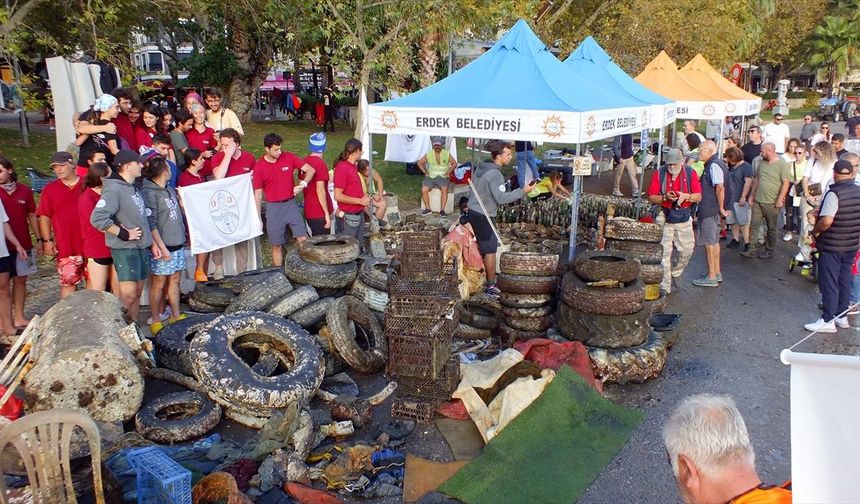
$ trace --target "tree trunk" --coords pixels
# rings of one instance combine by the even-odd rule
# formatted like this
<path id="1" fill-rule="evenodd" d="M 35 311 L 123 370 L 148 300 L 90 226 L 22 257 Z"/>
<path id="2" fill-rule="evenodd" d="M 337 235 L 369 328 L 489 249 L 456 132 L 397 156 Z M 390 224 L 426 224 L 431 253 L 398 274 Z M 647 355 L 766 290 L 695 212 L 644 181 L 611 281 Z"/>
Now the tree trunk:
<path id="1" fill-rule="evenodd" d="M 439 35 L 436 33 L 430 33 L 423 35 L 420 42 L 419 55 L 420 68 L 419 75 L 420 87 L 425 88 L 435 83 L 437 75 L 437 69 L 439 58 L 436 48 Z"/>
<path id="2" fill-rule="evenodd" d="M 233 77 L 228 87 L 228 96 L 230 101 L 226 104 L 237 114 L 241 122 L 250 122 L 252 106 L 257 89 L 266 77 L 273 54 L 272 48 L 254 34 L 242 27 L 243 20 L 233 20 L 227 19 L 227 25 L 232 26 L 233 30 L 230 42 L 230 48 L 234 54 L 240 71 L 237 75 Z"/>
<path id="3" fill-rule="evenodd" d="M 259 79 L 254 76 L 249 77 L 245 76 L 236 76 L 231 81 L 227 92 L 229 101 L 228 105 L 237 115 L 242 123 L 251 122 L 251 112 L 255 101 L 256 91 L 263 79 Z"/>

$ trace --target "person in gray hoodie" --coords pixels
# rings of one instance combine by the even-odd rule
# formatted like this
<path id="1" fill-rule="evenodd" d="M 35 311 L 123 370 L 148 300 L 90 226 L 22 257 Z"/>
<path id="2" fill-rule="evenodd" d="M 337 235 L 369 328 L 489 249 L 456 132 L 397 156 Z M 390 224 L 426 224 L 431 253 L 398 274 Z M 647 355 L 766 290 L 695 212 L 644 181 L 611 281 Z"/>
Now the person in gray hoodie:
<path id="1" fill-rule="evenodd" d="M 151 247 L 153 257 L 160 258 L 161 250 L 153 246 L 151 227 L 146 216 L 146 208 L 142 194 L 134 184 L 135 179 L 142 173 L 138 155 L 133 151 L 125 149 L 118 152 L 115 158 L 116 169 L 114 177 L 105 179 L 102 194 L 91 215 L 90 222 L 96 228 L 105 231 L 105 243 L 110 249 L 119 282 L 118 298 L 129 313 L 133 320 L 137 321 L 139 313 L 139 301 L 143 286 L 143 282 L 149 275 Z"/>
<path id="2" fill-rule="evenodd" d="M 496 254 L 498 242 L 489 220 L 495 218 L 498 205 L 510 203 L 523 198 L 525 194 L 533 190 L 537 181 L 533 180 L 524 187 L 508 192 L 506 190 L 505 181 L 500 169 L 512 160 L 513 146 L 505 141 L 495 140 L 487 143 L 487 148 L 490 152 L 491 160 L 479 163 L 472 176 L 472 180 L 477 196 L 470 191 L 468 207 L 469 222 L 472 226 L 484 264 L 486 279 L 485 293 L 492 296 L 498 296 L 500 292 L 496 285 Z"/>
<path id="3" fill-rule="evenodd" d="M 143 192 L 149 224 L 152 230 L 153 246 L 160 250 L 160 258 L 153 258 L 150 267 L 151 271 L 149 295 L 151 312 L 158 315 L 164 311 L 165 294 L 170 306 L 169 323 L 185 318 L 180 311 L 180 274 L 186 267 L 186 259 L 184 246 L 186 242 L 185 223 L 175 188 L 169 185 L 172 174 L 171 168 L 163 156 L 152 156 L 145 162 L 143 170 Z M 152 334 L 158 333 L 164 323 L 154 318 L 150 327 Z"/>

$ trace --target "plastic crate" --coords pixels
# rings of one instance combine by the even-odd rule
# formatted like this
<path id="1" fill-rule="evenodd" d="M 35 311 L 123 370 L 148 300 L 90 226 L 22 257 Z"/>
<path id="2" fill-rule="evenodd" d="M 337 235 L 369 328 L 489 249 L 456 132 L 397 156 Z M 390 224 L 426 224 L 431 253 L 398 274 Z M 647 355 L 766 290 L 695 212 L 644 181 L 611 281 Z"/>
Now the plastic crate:
<path id="1" fill-rule="evenodd" d="M 434 379 L 438 378 L 451 355 L 452 337 L 444 338 L 429 338 L 398 335 L 388 335 L 389 347 L 388 371 L 390 375 Z"/>
<path id="2" fill-rule="evenodd" d="M 443 269 L 443 253 L 439 250 L 433 251 L 405 251 L 401 253 L 400 260 L 400 275 L 403 279 L 418 280 L 432 280 L 442 275 Z"/>
<path id="3" fill-rule="evenodd" d="M 403 395 L 423 398 L 434 399 L 445 401 L 451 398 L 451 394 L 456 390 L 460 380 L 460 372 L 459 359 L 455 356 L 449 359 L 449 360 L 441 371 L 437 379 L 430 379 L 402 376 L 397 377 L 398 389 Z"/>
<path id="4" fill-rule="evenodd" d="M 392 401 L 391 410 L 391 417 L 412 420 L 419 423 L 427 423 L 433 420 L 435 407 L 438 405 L 438 401 L 412 397 L 398 397 Z"/>
<path id="5" fill-rule="evenodd" d="M 180 465 L 156 447 L 149 447 L 131 451 L 127 455 L 129 464 L 136 472 L 136 481 L 138 504 L 192 504 L 191 472 Z"/>
<path id="6" fill-rule="evenodd" d="M 412 316 L 399 316 L 392 314 L 390 310 L 387 310 L 385 316 L 385 329 L 386 335 L 399 335 L 430 338 L 451 338 L 456 329 L 457 325 L 453 318 L 453 313 L 447 313 L 443 316 L 428 317 Z"/>
<path id="7" fill-rule="evenodd" d="M 404 252 L 417 252 L 438 251 L 441 247 L 441 233 L 437 230 L 427 232 L 408 232 L 400 233 L 401 247 Z"/>

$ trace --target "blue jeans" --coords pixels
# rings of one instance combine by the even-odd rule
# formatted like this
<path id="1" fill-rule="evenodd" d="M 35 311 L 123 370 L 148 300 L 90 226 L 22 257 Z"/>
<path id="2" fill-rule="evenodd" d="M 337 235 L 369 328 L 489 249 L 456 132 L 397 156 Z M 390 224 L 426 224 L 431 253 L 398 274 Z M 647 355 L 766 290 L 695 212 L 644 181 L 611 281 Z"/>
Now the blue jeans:
<path id="1" fill-rule="evenodd" d="M 534 180 L 541 180 L 537 168 L 536 158 L 532 150 L 516 152 L 517 160 L 517 175 L 519 187 L 524 187 L 525 183 L 526 170 L 527 166 L 530 168 Z"/>

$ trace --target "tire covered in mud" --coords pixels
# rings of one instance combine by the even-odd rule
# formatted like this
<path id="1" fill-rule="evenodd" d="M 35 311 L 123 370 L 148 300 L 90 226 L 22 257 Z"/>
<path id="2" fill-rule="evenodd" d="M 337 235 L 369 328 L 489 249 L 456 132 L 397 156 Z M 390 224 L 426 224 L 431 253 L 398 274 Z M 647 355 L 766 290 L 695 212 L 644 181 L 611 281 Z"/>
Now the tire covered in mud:
<path id="1" fill-rule="evenodd" d="M 281 273 L 266 276 L 248 288 L 241 294 L 225 309 L 225 313 L 232 313 L 242 311 L 264 311 L 274 303 L 294 289 L 287 278 Z"/>
<path id="2" fill-rule="evenodd" d="M 166 368 L 189 376 L 193 376 L 190 350 L 191 342 L 197 334 L 221 314 L 204 314 L 191 316 L 167 325 L 158 332 L 153 341 L 158 366 Z"/>
<path id="3" fill-rule="evenodd" d="M 661 290 L 659 298 L 655 300 L 643 302 L 643 307 L 650 307 L 652 314 L 661 314 L 665 312 L 668 303 L 668 299 L 666 295 L 665 291 Z"/>
<path id="4" fill-rule="evenodd" d="M 663 269 L 662 264 L 643 264 L 640 269 L 640 279 L 646 284 L 660 284 L 663 279 Z"/>
<path id="5" fill-rule="evenodd" d="M 196 299 L 192 295 L 188 301 L 189 306 L 192 312 L 200 314 L 221 313 L 224 311 L 224 307 L 220 307 L 207 304 Z"/>
<path id="6" fill-rule="evenodd" d="M 539 338 L 545 338 L 547 335 L 547 331 L 525 331 L 514 329 L 502 321 L 497 328 L 498 333 L 504 347 L 510 347 L 517 341 Z"/>
<path id="7" fill-rule="evenodd" d="M 543 317 L 552 314 L 552 306 L 548 305 L 532 308 L 514 308 L 506 306 L 502 306 L 502 313 L 508 317 Z"/>
<path id="8" fill-rule="evenodd" d="M 296 247 L 285 251 L 284 270 L 291 281 L 306 285 L 311 285 L 319 289 L 339 289 L 347 287 L 353 283 L 357 274 L 357 265 L 354 261 L 349 263 L 334 265 L 324 265 L 307 262 L 301 258 Z"/>
<path id="9" fill-rule="evenodd" d="M 607 239 L 605 245 L 605 250 L 609 251 L 626 252 L 628 256 L 633 257 L 639 260 L 641 264 L 659 264 L 662 262 L 663 250 L 661 243 L 654 243 L 638 241 L 617 240 Z"/>
<path id="10" fill-rule="evenodd" d="M 455 316 L 459 322 L 477 329 L 488 330 L 494 329 L 499 323 L 500 315 L 496 309 L 491 305 L 475 301 L 464 300 L 459 302 L 455 305 Z"/>
<path id="11" fill-rule="evenodd" d="M 629 240 L 653 243 L 661 243 L 663 230 L 661 225 L 636 221 L 636 220 L 621 218 L 608 219 L 605 225 L 604 232 L 604 236 L 609 239 L 620 240 Z"/>
<path id="12" fill-rule="evenodd" d="M 570 306 L 587 313 L 607 315 L 625 315 L 639 312 L 642 308 L 644 297 L 644 283 L 637 279 L 621 287 L 593 287 L 588 285 L 576 276 L 575 272 L 567 272 L 563 279 L 561 295 L 564 302 Z"/>
<path id="13" fill-rule="evenodd" d="M 546 276 L 555 275 L 559 260 L 558 254 L 535 252 L 503 252 L 499 260 L 500 272 L 510 275 L 539 276 Z"/>
<path id="14" fill-rule="evenodd" d="M 313 327 L 317 324 L 325 320 L 327 311 L 334 305 L 336 298 L 322 298 L 298 310 L 289 316 L 288 319 L 307 329 Z"/>
<path id="15" fill-rule="evenodd" d="M 288 293 L 274 303 L 266 310 L 269 314 L 281 317 L 287 317 L 299 310 L 318 300 L 319 296 L 317 290 L 312 286 L 308 285 L 304 285 Z"/>
<path id="16" fill-rule="evenodd" d="M 492 337 L 492 330 L 477 328 L 461 322 L 459 323 L 455 332 L 455 337 L 459 339 L 466 340 L 486 339 Z"/>
<path id="17" fill-rule="evenodd" d="M 335 265 L 349 263 L 355 261 L 360 252 L 360 247 L 356 239 L 350 236 L 344 235 L 322 235 L 309 237 L 298 245 L 298 252 L 303 260 L 312 263 L 322 265 Z"/>
<path id="18" fill-rule="evenodd" d="M 217 404 L 197 391 L 183 391 L 161 395 L 145 402 L 135 417 L 135 429 L 146 438 L 159 443 L 174 443 L 202 437 L 217 426 L 221 418 L 221 407 Z"/>
<path id="19" fill-rule="evenodd" d="M 353 369 L 363 373 L 370 373 L 378 371 L 384 368 L 388 353 L 387 340 L 384 335 L 381 324 L 371 310 L 359 300 L 351 296 L 345 296 L 338 299 L 326 315 L 326 323 L 331 334 L 332 340 L 340 355 Z M 356 333 L 360 332 L 367 338 L 367 348 L 362 348 L 357 341 L 358 336 L 354 335 L 350 327 L 350 321 L 355 325 Z"/>
<path id="20" fill-rule="evenodd" d="M 652 330 L 645 342 L 641 345 L 627 348 L 609 349 L 589 347 L 588 350 L 595 376 L 602 379 L 606 382 L 623 384 L 631 382 L 643 382 L 659 375 L 666 363 L 668 350 L 666 341 L 661 333 Z"/>
<path id="21" fill-rule="evenodd" d="M 349 294 L 365 303 L 371 310 L 378 312 L 384 312 L 387 307 L 389 300 L 388 292 L 373 288 L 364 283 L 359 275 L 349 291 Z"/>
<path id="22" fill-rule="evenodd" d="M 555 274 L 547 276 L 537 276 L 511 275 L 503 273 L 499 273 L 496 278 L 498 288 L 504 292 L 520 294 L 551 294 L 555 292 L 558 284 L 558 278 Z"/>
<path id="23" fill-rule="evenodd" d="M 209 306 L 224 309 L 235 300 L 237 296 L 234 291 L 225 287 L 219 282 L 197 282 L 194 287 L 194 291 L 190 294 L 190 298 Z"/>
<path id="24" fill-rule="evenodd" d="M 223 406 L 239 408 L 254 412 L 260 416 L 269 416 L 274 410 L 285 407 L 293 403 L 305 404 L 322 382 L 324 371 L 322 352 L 315 338 L 293 322 L 258 312 L 237 312 L 220 317 L 196 336 L 191 343 L 192 370 L 199 382 L 206 387 L 211 398 Z M 257 374 L 235 349 L 247 345 L 263 345 L 271 352 L 281 356 L 276 372 L 268 376 Z"/>
<path id="25" fill-rule="evenodd" d="M 249 287 L 263 280 L 272 275 L 279 274 L 283 274 L 282 268 L 277 267 L 272 268 L 258 269 L 244 272 L 234 275 L 225 277 L 223 280 L 218 281 L 223 288 L 229 289 L 239 295 Z"/>
<path id="26" fill-rule="evenodd" d="M 650 313 L 650 307 L 644 307 L 638 312 L 627 315 L 601 315 L 586 313 L 571 307 L 562 301 L 558 306 L 559 332 L 567 339 L 581 342 L 587 346 L 605 348 L 619 348 L 637 346 L 645 342 L 651 329 L 649 325 Z"/>
<path id="27" fill-rule="evenodd" d="M 548 316 L 542 317 L 505 317 L 505 323 L 510 327 L 516 330 L 530 332 L 543 332 L 552 327 L 553 323 L 552 317 Z"/>
<path id="28" fill-rule="evenodd" d="M 534 308 L 541 307 L 550 303 L 552 298 L 551 294 L 519 294 L 502 292 L 499 297 L 499 301 L 501 305 L 513 308 Z"/>
<path id="29" fill-rule="evenodd" d="M 607 251 L 595 251 L 583 252 L 577 255 L 574 262 L 573 269 L 577 276 L 585 281 L 592 282 L 608 280 L 613 280 L 626 283 L 635 280 L 640 274 L 640 265 L 639 261 L 624 253 Z"/>
<path id="30" fill-rule="evenodd" d="M 373 257 L 365 257 L 359 269 L 358 278 L 368 286 L 383 292 L 388 292 L 388 268 L 390 263 L 390 259 L 385 259 Z"/>

